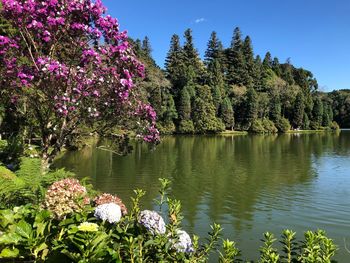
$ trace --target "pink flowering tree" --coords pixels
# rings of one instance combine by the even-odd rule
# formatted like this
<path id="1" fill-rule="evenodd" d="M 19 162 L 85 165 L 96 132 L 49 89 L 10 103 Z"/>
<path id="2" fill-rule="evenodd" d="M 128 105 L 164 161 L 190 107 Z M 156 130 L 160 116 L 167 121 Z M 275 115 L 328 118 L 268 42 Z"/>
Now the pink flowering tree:
<path id="1" fill-rule="evenodd" d="M 14 36 L 0 36 L 0 46 L 1 76 L 0 95 L 13 107 L 24 110 L 28 116 L 32 116 L 35 121 L 31 123 L 41 136 L 42 156 L 44 163 L 49 164 L 71 136 L 75 136 L 77 127 L 83 123 L 92 123 L 101 131 L 107 131 L 114 127 L 122 127 L 127 129 L 136 128 L 138 136 L 149 142 L 159 141 L 159 134 L 155 127 L 156 114 L 152 107 L 140 101 L 137 90 L 134 86 L 135 78 L 143 77 L 144 67 L 135 57 L 128 41 L 126 31 L 120 31 L 118 21 L 105 13 L 106 9 L 99 0 L 1 0 L 3 7 L 1 14 L 19 32 Z"/>

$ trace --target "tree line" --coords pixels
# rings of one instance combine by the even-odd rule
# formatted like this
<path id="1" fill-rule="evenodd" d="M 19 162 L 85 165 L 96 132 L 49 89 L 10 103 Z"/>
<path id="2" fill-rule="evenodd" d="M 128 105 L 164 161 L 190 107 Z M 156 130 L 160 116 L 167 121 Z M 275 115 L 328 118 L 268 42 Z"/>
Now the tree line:
<path id="1" fill-rule="evenodd" d="M 237 26 L 234 30 L 230 45 L 225 48 L 215 31 L 211 33 L 204 56 L 203 61 L 195 47 L 191 29 L 187 29 L 184 33 L 184 44 L 176 33 L 171 37 L 169 50 L 166 57 L 164 70 L 156 64 L 151 55 L 152 49 L 149 38 L 134 41 L 134 47 L 136 54 L 146 65 L 146 78 L 138 84 L 144 88 L 145 96 L 156 110 L 158 117 L 158 127 L 162 133 L 212 133 L 222 131 L 226 129 L 248 131 L 258 133 L 270 133 L 285 132 L 291 129 L 315 130 L 322 129 L 336 129 L 338 125 L 335 120 L 343 125 L 342 117 L 338 117 L 339 111 L 335 110 L 335 102 L 345 104 L 332 95 L 319 92 L 317 80 L 309 70 L 295 67 L 288 58 L 285 63 L 281 63 L 277 57 L 273 57 L 268 51 L 262 59 L 259 55 L 255 56 L 250 36 L 243 36 L 241 31 Z"/>

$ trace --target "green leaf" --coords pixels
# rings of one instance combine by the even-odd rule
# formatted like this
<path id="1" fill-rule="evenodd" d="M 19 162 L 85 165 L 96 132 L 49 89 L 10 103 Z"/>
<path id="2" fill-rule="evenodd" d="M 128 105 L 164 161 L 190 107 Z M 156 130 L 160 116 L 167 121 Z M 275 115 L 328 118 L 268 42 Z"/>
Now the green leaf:
<path id="1" fill-rule="evenodd" d="M 18 244 L 22 239 L 23 238 L 19 235 L 15 233 L 7 233 L 0 236 L 0 244 Z"/>
<path id="2" fill-rule="evenodd" d="M 15 223 L 14 222 L 14 216 L 12 211 L 10 210 L 1 210 L 0 213 L 0 220 L 1 218 L 0 222 L 1 222 L 0 224 L 4 229 L 7 225 Z"/>
<path id="3" fill-rule="evenodd" d="M 36 228 L 36 232 L 37 236 L 44 236 L 44 234 L 46 227 L 48 223 L 46 222 L 44 223 L 36 223 L 35 225 L 37 229 Z"/>
<path id="4" fill-rule="evenodd" d="M 31 237 L 32 232 L 32 228 L 30 224 L 23 220 L 21 220 L 21 221 L 17 223 L 16 228 L 16 233 L 25 238 L 28 239 Z"/>
<path id="5" fill-rule="evenodd" d="M 19 250 L 16 248 L 10 249 L 12 248 L 5 248 L 1 251 L 0 256 L 0 258 L 14 258 L 18 257 L 19 253 Z"/>

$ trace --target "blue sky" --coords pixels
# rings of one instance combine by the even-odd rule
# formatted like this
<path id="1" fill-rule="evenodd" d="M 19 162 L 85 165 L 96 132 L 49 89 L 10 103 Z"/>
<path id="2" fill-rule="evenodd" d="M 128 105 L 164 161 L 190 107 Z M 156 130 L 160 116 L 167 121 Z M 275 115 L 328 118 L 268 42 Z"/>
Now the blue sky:
<path id="1" fill-rule="evenodd" d="M 313 72 L 319 83 L 320 90 L 327 91 L 338 89 L 350 88 L 350 0 L 218 0 L 214 1 L 202 0 L 162 0 L 134 1 L 102 0 L 108 9 L 108 13 L 118 18 L 122 30 L 127 29 L 132 38 L 142 38 L 146 35 L 150 38 L 153 50 L 152 54 L 158 65 L 163 66 L 165 57 L 168 50 L 171 36 L 175 33 L 181 36 L 187 28 L 192 28 L 195 45 L 202 57 L 203 55 L 211 32 L 215 30 L 225 47 L 229 45 L 234 27 L 239 26 L 244 35 L 249 35 L 252 39 L 255 53 L 264 56 L 267 51 L 271 52 L 272 56 L 276 56 L 283 62 L 290 57 L 292 62 L 295 66 L 305 68 Z"/>

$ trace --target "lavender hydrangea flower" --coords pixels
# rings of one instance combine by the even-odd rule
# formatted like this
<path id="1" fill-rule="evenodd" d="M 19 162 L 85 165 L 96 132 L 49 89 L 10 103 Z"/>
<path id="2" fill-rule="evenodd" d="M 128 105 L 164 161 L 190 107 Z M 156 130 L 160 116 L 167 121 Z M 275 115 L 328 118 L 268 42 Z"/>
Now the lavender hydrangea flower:
<path id="1" fill-rule="evenodd" d="M 157 212 L 148 210 L 143 210 L 142 212 L 141 210 L 138 220 L 138 222 L 142 225 L 149 231 L 153 234 L 163 234 L 166 232 L 165 223 L 163 219 Z"/>
<path id="2" fill-rule="evenodd" d="M 173 243 L 173 247 L 177 252 L 181 252 L 188 253 L 194 252 L 194 250 L 191 238 L 190 237 L 186 231 L 181 230 L 177 230 L 176 233 L 178 237 L 178 240 L 174 241 L 172 241 Z"/>
<path id="3" fill-rule="evenodd" d="M 120 221 L 122 215 L 120 206 L 114 203 L 106 203 L 108 204 L 103 204 L 96 207 L 94 215 L 95 217 L 100 219 L 104 221 L 107 221 L 112 224 L 112 223 L 116 223 Z"/>

